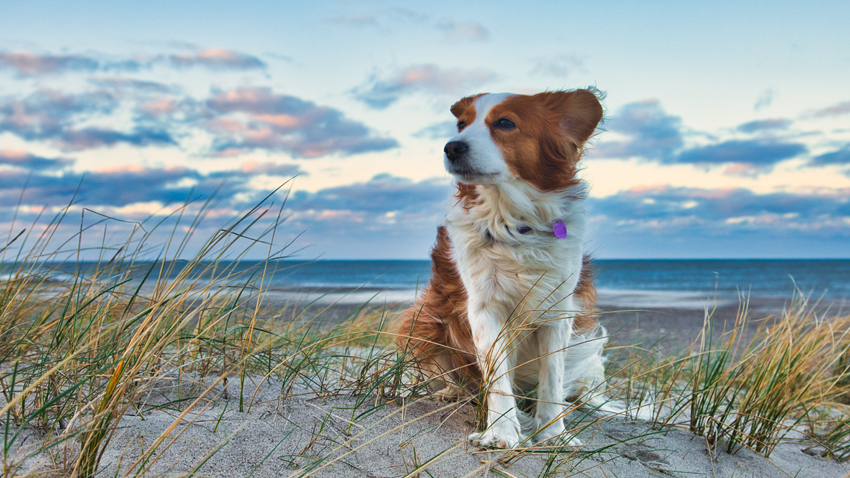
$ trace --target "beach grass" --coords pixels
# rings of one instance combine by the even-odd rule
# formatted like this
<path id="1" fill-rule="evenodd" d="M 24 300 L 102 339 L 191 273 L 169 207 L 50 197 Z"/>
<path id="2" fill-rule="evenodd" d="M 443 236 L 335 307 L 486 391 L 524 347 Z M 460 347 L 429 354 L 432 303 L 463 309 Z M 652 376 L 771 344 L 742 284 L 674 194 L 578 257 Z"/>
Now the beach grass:
<path id="1" fill-rule="evenodd" d="M 350 406 L 328 412 L 297 453 L 274 457 L 287 462 L 293 477 L 321 474 L 383 437 L 420 420 L 451 415 L 464 403 L 474 408 L 476 417 L 485 417 L 483 395 L 464 397 L 417 416 L 406 415 L 413 404 L 429 399 L 430 384 L 418 378 L 414 358 L 394 349 L 393 306 L 367 303 L 351 309 L 343 320 L 326 320 L 327 305 L 314 303 L 280 304 L 268 299 L 268 283 L 288 249 L 276 246 L 282 208 L 266 200 L 204 240 L 194 237 L 212 203 L 177 209 L 167 222 L 147 226 L 129 223 L 124 239 L 89 250 L 83 247 L 83 235 L 103 234 L 113 218 L 104 218 L 94 226 L 81 227 L 75 236 L 61 240 L 55 234 L 69 219 L 69 207 L 44 224 L 10 232 L 0 257 L 0 421 L 3 435 L 2 475 L 102 476 L 146 476 L 212 402 L 227 401 L 213 428 L 216 433 L 227 408 L 250 414 L 263 385 L 277 387 L 277 401 L 350 397 Z M 850 459 L 850 417 L 843 412 L 850 382 L 847 367 L 850 317 L 826 319 L 816 315 L 805 299 L 797 296 L 783 315 L 765 320 L 756 334 L 746 338 L 748 311 L 743 300 L 737 323 L 717 343 L 708 312 L 704 331 L 688 355 L 665 356 L 624 346 L 617 349 L 608 373 L 613 377 L 605 394 L 631 407 L 651 406 L 655 428 L 630 438 L 634 440 L 680 428 L 705 438 L 708 447 L 734 453 L 744 446 L 767 457 L 792 431 L 836 460 Z M 557 443 L 534 445 L 530 440 L 496 460 L 485 460 L 478 471 L 511 476 L 505 467 L 531 456 L 542 461 L 540 476 L 560 475 L 615 446 L 616 442 L 568 448 Z M 123 431 L 122 420 L 164 410 L 174 416 L 171 424 L 132 453 L 105 464 L 104 458 Z M 466 450 L 465 439 L 429 456 L 419 456 L 412 440 L 398 444 L 407 465 L 401 476 L 426 476 L 430 466 Z M 587 433 L 602 419 L 573 408 L 567 418 L 569 435 Z M 198 455 L 193 467 L 173 471 L 183 476 L 196 475 L 236 432 L 229 431 L 219 445 Z M 169 227 L 167 242 L 153 244 L 155 230 Z M 238 266 L 258 249 L 267 260 Z M 264 461 L 289 438 L 284 433 Z M 342 429 L 329 426 L 342 421 Z"/>
<path id="2" fill-rule="evenodd" d="M 847 407 L 840 404 L 848 391 L 847 358 L 850 353 L 850 316 L 831 316 L 827 313 L 815 314 L 816 308 L 805 295 L 799 294 L 794 296 L 781 315 L 760 318 L 754 332 L 748 325 L 750 320 L 746 297 L 741 299 L 736 320 L 729 330 L 716 333 L 711 311 L 707 311 L 703 330 L 686 355 L 659 358 L 650 353 L 632 354 L 627 367 L 630 384 L 636 381 L 641 384 L 640 391 L 624 390 L 636 401 L 652 401 L 656 411 L 654 421 L 660 427 L 686 427 L 691 433 L 704 437 L 708 448 L 724 448 L 727 453 L 734 453 L 745 447 L 767 457 L 791 434 L 798 440 L 803 436 L 826 447 L 826 453 L 840 460 L 847 460 Z"/>

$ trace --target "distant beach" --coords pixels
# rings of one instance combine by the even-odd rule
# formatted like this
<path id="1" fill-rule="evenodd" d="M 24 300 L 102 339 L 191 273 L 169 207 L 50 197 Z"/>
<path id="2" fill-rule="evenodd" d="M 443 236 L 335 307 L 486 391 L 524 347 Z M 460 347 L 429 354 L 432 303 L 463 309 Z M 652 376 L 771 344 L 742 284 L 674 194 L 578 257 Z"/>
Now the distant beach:
<path id="1" fill-rule="evenodd" d="M 742 304 L 747 303 L 751 328 L 755 329 L 762 318 L 779 315 L 789 306 L 793 297 L 806 298 L 820 310 L 831 315 L 846 314 L 850 308 L 850 260 L 599 260 L 594 263 L 596 270 L 600 321 L 609 331 L 612 341 L 620 345 L 660 346 L 662 350 L 680 351 L 693 343 L 702 329 L 706 315 L 710 312 L 717 335 L 732 327 Z M 279 262 L 275 278 L 270 281 L 264 299 L 274 304 L 295 304 L 323 309 L 322 320 L 341 320 L 354 308 L 366 303 L 388 307 L 391 314 L 409 306 L 430 278 L 430 261 L 334 261 L 294 262 Z"/>
<path id="2" fill-rule="evenodd" d="M 594 260 L 598 297 L 599 322 L 608 330 L 611 345 L 651 348 L 663 354 L 684 352 L 699 338 L 706 316 L 710 313 L 714 336 L 719 337 L 733 326 L 740 308 L 747 304 L 748 331 L 757 329 L 762 319 L 779 317 L 791 304 L 792 299 L 806 299 L 811 307 L 828 316 L 846 315 L 850 309 L 850 260 Z M 428 260 L 338 260 L 292 261 L 270 261 L 262 282 L 255 276 L 255 286 L 262 284 L 262 304 L 272 308 L 305 308 L 302 319 L 315 319 L 326 325 L 337 324 L 366 303 L 369 308 L 386 308 L 386 318 L 391 320 L 413 303 L 417 295 L 430 279 L 432 266 Z M 225 261 L 218 264 L 216 270 L 230 269 L 234 288 L 247 281 L 246 271 L 256 270 L 258 263 L 250 261 L 231 263 Z M 181 271 L 179 262 L 171 270 L 167 262 L 165 277 L 173 280 Z M 193 280 L 200 288 L 207 284 L 206 272 L 194 275 Z M 78 274 L 84 276 L 95 271 L 96 265 L 83 263 Z M 53 280 L 75 276 L 73 270 L 57 265 L 64 273 L 54 276 Z M 149 265 L 137 265 L 140 275 Z"/>

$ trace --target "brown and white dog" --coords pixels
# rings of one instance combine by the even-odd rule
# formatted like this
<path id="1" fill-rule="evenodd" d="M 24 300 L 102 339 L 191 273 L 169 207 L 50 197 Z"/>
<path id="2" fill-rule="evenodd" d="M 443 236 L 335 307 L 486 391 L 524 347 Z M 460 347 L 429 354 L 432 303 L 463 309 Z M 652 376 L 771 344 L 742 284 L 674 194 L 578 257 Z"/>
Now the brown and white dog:
<path id="1" fill-rule="evenodd" d="M 607 340 L 605 331 L 590 314 L 596 297 L 585 249 L 585 187 L 576 175 L 583 148 L 601 120 L 604 112 L 594 91 L 580 90 L 544 92 L 536 95 L 484 94 L 463 98 L 450 108 L 457 120 L 458 134 L 445 145 L 445 169 L 457 180 L 456 202 L 449 207 L 432 253 L 432 279 L 415 304 L 404 315 L 398 330 L 400 347 L 417 361 L 421 372 L 446 387 L 439 393 L 449 397 L 460 389 L 486 390 L 487 429 L 468 438 L 478 445 L 513 448 L 524 439 L 524 431 L 536 430 L 536 442 L 559 437 L 568 445 L 581 444 L 576 437 L 566 434 L 562 419 L 568 409 L 565 400 L 581 400 L 585 405 L 609 413 L 621 413 L 622 408 L 609 404 L 601 394 L 605 384 L 602 348 Z M 516 396 L 537 389 L 533 423 L 518 411 Z"/>

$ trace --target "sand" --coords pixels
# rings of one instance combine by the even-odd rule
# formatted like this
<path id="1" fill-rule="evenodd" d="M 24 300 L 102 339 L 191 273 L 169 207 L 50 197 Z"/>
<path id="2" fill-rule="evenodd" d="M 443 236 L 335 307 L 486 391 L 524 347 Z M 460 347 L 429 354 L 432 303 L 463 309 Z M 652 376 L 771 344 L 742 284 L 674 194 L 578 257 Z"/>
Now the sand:
<path id="1" fill-rule="evenodd" d="M 706 320 L 706 314 L 710 316 L 715 339 L 734 326 L 742 301 L 729 297 L 719 298 L 684 292 L 666 292 L 600 290 L 597 307 L 600 312 L 599 321 L 608 330 L 611 345 L 641 347 L 658 351 L 665 355 L 680 353 L 687 350 L 697 340 Z M 367 301 L 374 307 L 386 307 L 388 316 L 393 316 L 410 305 L 416 293 L 412 290 L 387 290 L 371 288 L 345 289 L 312 288 L 308 289 L 280 289 L 270 292 L 265 299 L 272 303 L 289 301 L 303 306 L 311 304 L 301 318 L 307 320 L 316 319 L 319 323 L 332 324 L 345 320 L 354 309 Z M 789 300 L 773 298 L 750 298 L 746 300 L 749 312 L 748 331 L 754 332 L 764 318 L 779 317 L 789 305 Z M 817 305 L 819 311 L 837 314 L 850 309 L 850 304 L 833 304 Z"/>
<path id="2" fill-rule="evenodd" d="M 821 449 L 793 434 L 767 459 L 746 448 L 731 454 L 690 433 L 685 425 L 654 429 L 651 423 L 614 418 L 598 421 L 574 411 L 568 418 L 575 427 L 585 424 L 579 434 L 585 445 L 579 449 L 561 448 L 558 453 L 514 453 L 497 450 L 482 450 L 467 443 L 466 436 L 477 430 L 474 405 L 467 401 L 445 403 L 420 397 L 381 402 L 374 396 L 325 396 L 300 386 L 291 398 L 281 399 L 282 383 L 248 375 L 243 390 L 243 409 L 239 409 L 239 379 L 231 375 L 226 386 L 216 383 L 198 406 L 186 415 L 150 459 L 146 468 L 137 464 L 141 455 L 184 411 L 172 402 L 178 397 L 175 379 L 163 379 L 140 410 L 132 409 L 120 420 L 116 434 L 103 456 L 98 476 L 120 476 L 129 471 L 143 469 L 141 476 L 170 476 L 263 477 L 293 476 L 404 477 L 421 465 L 421 476 L 448 477 L 474 476 L 705 477 L 848 477 L 850 466 L 820 456 Z M 644 301 L 602 294 L 600 304 L 604 321 L 617 344 L 638 345 L 667 353 L 688 348 L 702 328 L 706 311 L 689 302 L 650 303 L 654 298 L 643 296 Z M 43 454 L 22 463 L 19 470 L 36 472 L 60 465 L 64 456 L 58 446 L 52 455 Z M 350 312 L 352 304 L 324 302 L 321 315 L 327 321 L 343 320 Z M 12 455 L 20 457 L 37 445 L 42 435 L 36 430 L 24 430 Z M 755 317 L 782 312 L 785 302 L 763 299 L 750 304 Z M 718 325 L 734 320 L 739 306 L 734 303 L 719 304 L 712 317 Z M 195 384 L 202 388 L 212 385 L 218 377 L 197 378 Z M 181 397 L 192 393 L 189 377 L 183 376 Z M 388 305 L 391 312 L 405 308 L 406 302 Z M 624 299 L 636 305 L 622 312 Z"/>
<path id="3" fill-rule="evenodd" d="M 215 387 L 211 400 L 187 415 L 164 443 L 154 456 L 155 460 L 140 476 L 183 476 L 196 469 L 196 476 L 239 477 L 319 476 L 338 477 L 401 477 L 433 459 L 425 468 L 432 477 L 487 476 L 539 476 L 547 468 L 555 476 L 618 477 L 738 477 L 842 477 L 848 474 L 848 466 L 815 455 L 817 450 L 802 451 L 810 445 L 790 441 L 779 446 L 768 460 L 745 448 L 732 455 L 723 450 L 711 450 L 704 439 L 678 428 L 653 429 L 649 423 L 610 419 L 590 425 L 578 434 L 586 444 L 580 449 L 562 448 L 560 454 L 524 453 L 509 461 L 510 452 L 483 450 L 468 444 L 465 437 L 476 429 L 474 406 L 458 402 L 448 404 L 425 399 L 385 404 L 352 425 L 350 419 L 376 405 L 370 399 L 355 410 L 356 398 L 343 396 L 321 398 L 308 394 L 280 402 L 280 383 L 264 382 L 249 410 L 238 411 L 238 380 L 230 379 L 227 400 L 221 386 Z M 120 422 L 118 432 L 104 455 L 99 476 L 111 476 L 129 471 L 141 454 L 181 414 L 179 409 L 148 410 L 142 415 L 126 415 Z M 166 403 L 176 398 L 176 389 L 165 384 L 150 399 L 151 404 Z M 25 464 L 33 471 L 48 464 L 45 456 Z M 253 394 L 255 376 L 246 388 Z"/>

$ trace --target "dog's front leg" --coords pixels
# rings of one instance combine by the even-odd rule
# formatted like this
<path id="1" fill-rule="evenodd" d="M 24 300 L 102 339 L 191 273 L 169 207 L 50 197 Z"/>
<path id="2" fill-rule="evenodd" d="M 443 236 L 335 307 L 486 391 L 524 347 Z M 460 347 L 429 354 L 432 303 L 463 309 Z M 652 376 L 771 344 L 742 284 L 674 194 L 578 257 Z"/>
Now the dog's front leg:
<path id="1" fill-rule="evenodd" d="M 483 377 L 483 384 L 487 402 L 487 427 L 483 432 L 471 434 L 468 439 L 476 445 L 506 448 L 515 448 L 521 440 L 521 430 L 517 415 L 516 404 L 512 384 L 513 368 L 510 338 L 511 332 L 504 324 L 504 320 L 499 320 L 497 313 L 481 305 L 471 304 L 469 318 L 479 364 Z"/>
<path id="2" fill-rule="evenodd" d="M 564 378 L 566 349 L 572 330 L 572 319 L 552 319 L 538 328 L 535 332 L 539 356 L 539 373 L 538 402 L 536 406 L 535 423 L 538 431 L 535 437 L 536 441 L 556 440 L 570 446 L 577 446 L 581 444 L 580 440 L 574 436 L 566 434 L 563 420 L 566 410 L 564 399 Z"/>

